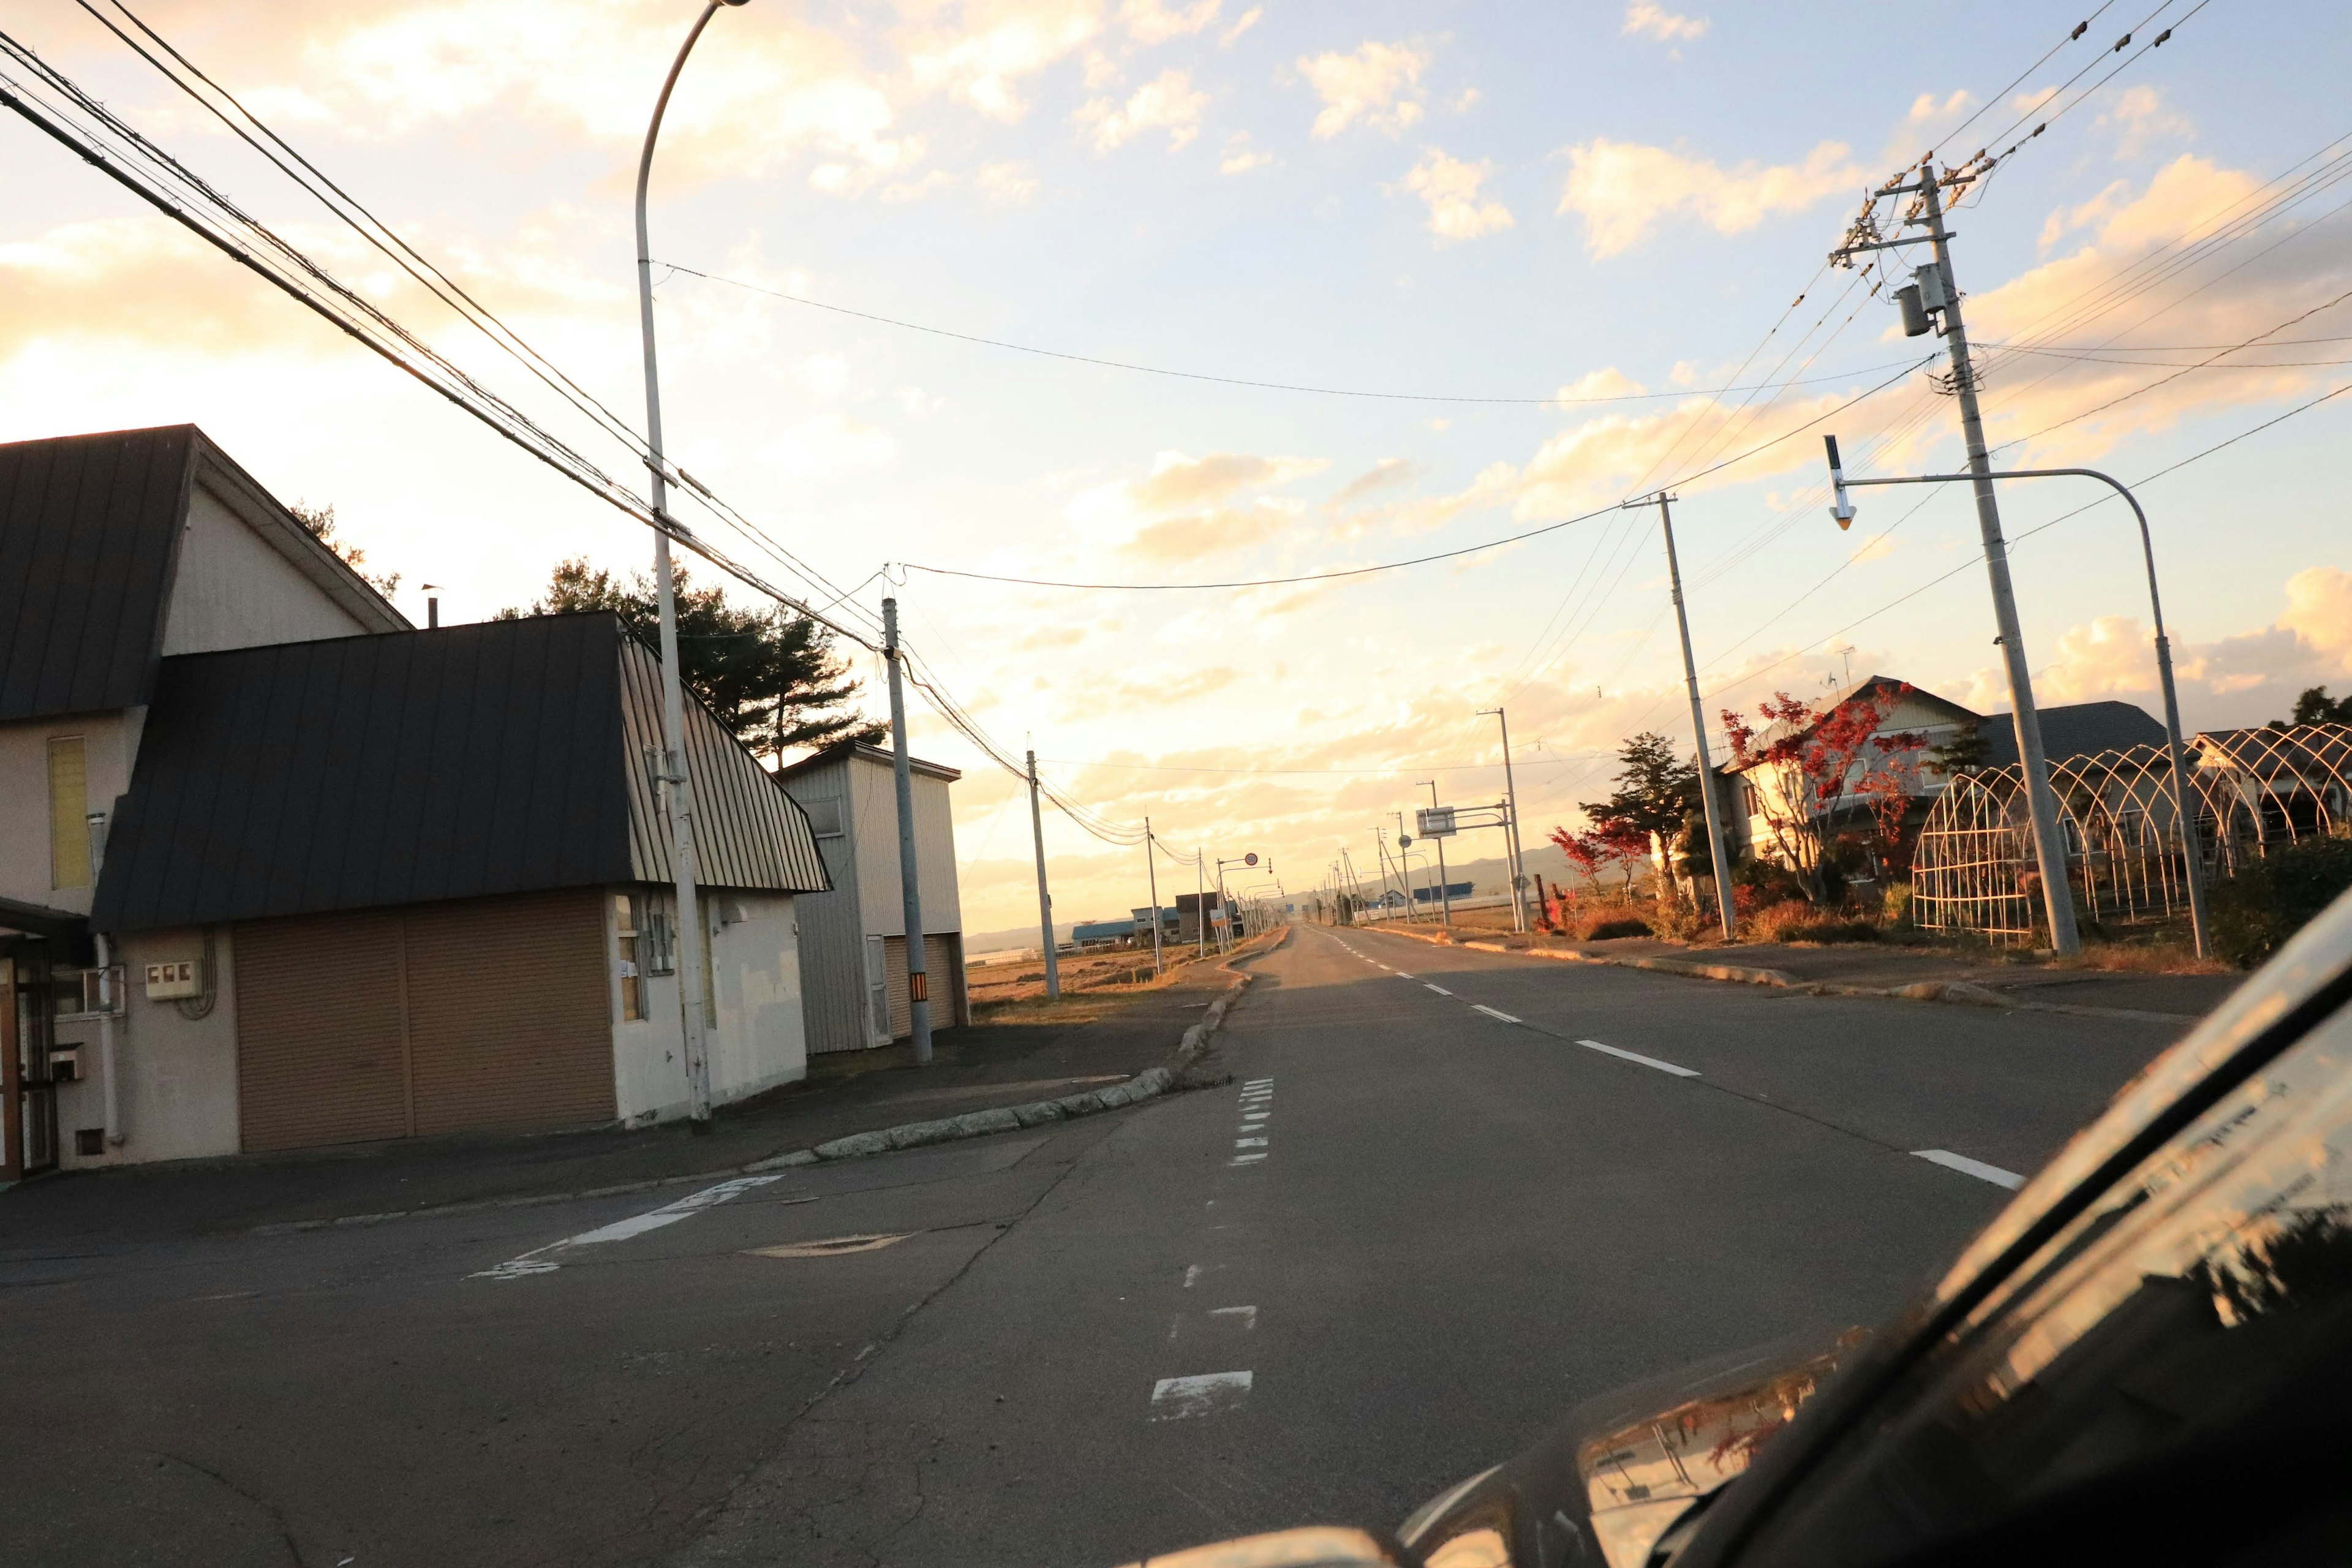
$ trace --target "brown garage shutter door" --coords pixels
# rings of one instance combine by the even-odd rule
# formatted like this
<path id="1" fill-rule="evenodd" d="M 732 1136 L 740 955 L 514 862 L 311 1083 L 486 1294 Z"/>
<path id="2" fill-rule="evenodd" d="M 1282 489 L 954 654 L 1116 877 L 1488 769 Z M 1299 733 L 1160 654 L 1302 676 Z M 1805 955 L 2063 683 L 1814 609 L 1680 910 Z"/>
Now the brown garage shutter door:
<path id="1" fill-rule="evenodd" d="M 248 1152 L 400 1137 L 409 1130 L 402 1024 L 400 916 L 371 911 L 260 922 L 237 928 L 234 940 L 241 1145 Z"/>
<path id="2" fill-rule="evenodd" d="M 595 890 L 578 889 L 425 907 L 407 912 L 406 931 L 410 1045 L 414 1071 L 416 1133 L 555 1126 L 610 1120 L 616 1114 L 612 1026 L 604 957 L 604 907 Z"/>

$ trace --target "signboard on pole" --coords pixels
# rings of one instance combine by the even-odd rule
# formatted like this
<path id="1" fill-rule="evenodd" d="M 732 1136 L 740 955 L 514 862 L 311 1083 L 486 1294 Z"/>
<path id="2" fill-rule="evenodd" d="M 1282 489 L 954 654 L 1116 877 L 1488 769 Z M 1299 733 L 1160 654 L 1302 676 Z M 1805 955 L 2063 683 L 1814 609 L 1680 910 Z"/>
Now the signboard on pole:
<path id="1" fill-rule="evenodd" d="M 1454 808 L 1451 806 L 1434 806 L 1416 810 L 1416 825 L 1420 837 L 1426 838 L 1440 838 L 1455 835 Z"/>

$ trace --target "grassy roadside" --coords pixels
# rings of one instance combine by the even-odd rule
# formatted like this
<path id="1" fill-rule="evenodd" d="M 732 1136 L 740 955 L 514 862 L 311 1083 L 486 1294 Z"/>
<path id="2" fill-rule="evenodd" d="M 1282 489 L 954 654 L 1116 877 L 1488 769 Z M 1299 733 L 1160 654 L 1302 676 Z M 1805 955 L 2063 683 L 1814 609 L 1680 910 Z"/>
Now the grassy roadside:
<path id="1" fill-rule="evenodd" d="M 1149 951 L 1074 956 L 1059 964 L 1063 996 L 1050 1001 L 1044 994 L 1043 966 L 1017 965 L 1018 973 L 989 984 L 974 973 L 968 976 L 973 1026 L 1087 1024 L 1106 1017 L 1175 984 L 1178 978 L 1202 963 L 1212 966 L 1265 950 L 1279 939 L 1279 931 L 1264 933 L 1237 944 L 1230 954 L 1200 954 L 1192 947 L 1165 949 L 1165 972 L 1152 973 Z"/>

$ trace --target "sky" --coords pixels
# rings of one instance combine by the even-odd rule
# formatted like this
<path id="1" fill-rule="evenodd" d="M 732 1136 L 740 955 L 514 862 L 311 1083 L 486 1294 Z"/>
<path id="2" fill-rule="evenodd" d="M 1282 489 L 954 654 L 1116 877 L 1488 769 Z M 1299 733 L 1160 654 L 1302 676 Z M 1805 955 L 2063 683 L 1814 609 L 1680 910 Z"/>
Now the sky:
<path id="1" fill-rule="evenodd" d="M 1108 822 L 1151 822 L 1171 852 L 1270 860 L 1249 890 L 1311 891 L 1342 849 L 1369 874 L 1387 813 L 1498 798 L 1504 706 L 1528 842 L 1603 796 L 1624 736 L 1691 733 L 1655 506 L 1617 507 L 1668 484 L 1706 716 L 1885 673 L 1990 712 L 2008 708 L 1971 498 L 1951 487 L 1865 490 L 1851 531 L 1828 518 L 1820 434 L 1838 434 L 1850 474 L 1947 472 L 1962 463 L 1957 408 L 1921 368 L 1941 340 L 1906 340 L 1879 277 L 1824 264 L 1866 191 L 1919 158 L 2020 146 L 1952 215 L 1953 249 L 1998 463 L 2101 468 L 2145 489 L 2188 726 L 2261 723 L 2313 684 L 2352 687 L 2352 530 L 2344 494 L 2352 395 L 2197 457 L 2352 380 L 2352 183 L 2336 185 L 2352 10 L 2239 0 L 1989 5 L 1930 39 L 1915 7 L 1165 0 L 756 1 L 717 16 L 681 79 L 656 164 L 651 221 L 668 449 L 766 538 L 699 527 L 751 565 L 862 624 L 895 594 L 909 645 L 1004 752 L 1034 747 L 1050 784 Z M 0 216 L 0 440 L 194 421 L 284 500 L 329 505 L 418 622 L 431 583 L 450 622 L 529 603 L 566 555 L 627 571 L 650 562 L 650 535 L 204 247 L 19 121 L 0 116 L 11 196 Z M 149 0 L 138 15 L 594 395 L 635 423 L 643 409 L 629 195 L 647 111 L 697 6 L 688 0 Z M 10 5 L 4 27 L 501 393 L 536 408 L 527 379 L 72 5 Z M 2005 484 L 2000 498 L 2037 700 L 2157 702 L 2147 583 L 2128 514 L 2085 480 Z M 952 765 L 966 929 L 1034 921 L 1035 888 L 1024 786 L 919 705 L 914 749 Z M 1113 917 L 1147 900 L 1143 851 L 1097 840 L 1049 807 L 1045 835 L 1060 919 Z M 583 448 L 618 475 L 639 470 L 574 422 Z M 844 644 L 881 713 L 879 660 Z M 1449 552 L 1405 570 L 1266 584 Z M 1118 587 L 1026 587 L 935 569 Z M 1162 897 L 1192 871 L 1160 862 Z"/>

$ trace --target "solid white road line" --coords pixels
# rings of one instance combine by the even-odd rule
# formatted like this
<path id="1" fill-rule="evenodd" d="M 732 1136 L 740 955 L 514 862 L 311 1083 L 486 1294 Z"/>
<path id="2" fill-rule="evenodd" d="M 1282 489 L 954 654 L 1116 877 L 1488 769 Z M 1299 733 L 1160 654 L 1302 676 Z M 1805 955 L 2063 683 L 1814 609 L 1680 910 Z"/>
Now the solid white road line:
<path id="1" fill-rule="evenodd" d="M 1517 1025 L 1522 1023 L 1521 1019 L 1491 1007 L 1474 1004 L 1474 1009 L 1506 1023 Z"/>
<path id="2" fill-rule="evenodd" d="M 1679 1077 L 1702 1077 L 1699 1071 L 1613 1047 L 1591 1039 L 1579 1039 L 1576 1043 L 1588 1048 Z"/>
<path id="3" fill-rule="evenodd" d="M 675 1223 L 702 1210 L 723 1204 L 745 1192 L 782 1180 L 782 1173 L 735 1178 L 691 1194 L 662 1207 L 551 1243 L 470 1277 L 509 1279 L 555 1271 L 562 1265 L 541 1256 L 557 1250 L 625 1240 Z"/>
<path id="4" fill-rule="evenodd" d="M 2019 1173 L 1945 1150 L 1933 1149 L 1914 1152 L 1915 1156 L 2007 1189 L 2015 1190 L 2022 1185 L 2026 1178 Z"/>
<path id="5" fill-rule="evenodd" d="M 1160 1379 L 1155 1384 L 1150 1400 L 1150 1419 L 1153 1421 L 1175 1420 L 1210 1415 L 1239 1407 L 1245 1400 L 1253 1384 L 1253 1373 L 1245 1370 Z"/>
<path id="6" fill-rule="evenodd" d="M 1423 983 L 1426 988 L 1441 995 L 1451 996 L 1454 994 L 1443 987 L 1432 983 Z"/>

